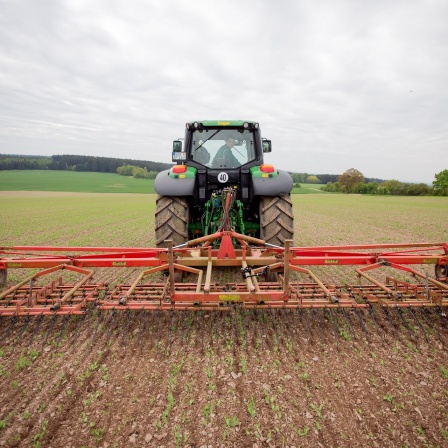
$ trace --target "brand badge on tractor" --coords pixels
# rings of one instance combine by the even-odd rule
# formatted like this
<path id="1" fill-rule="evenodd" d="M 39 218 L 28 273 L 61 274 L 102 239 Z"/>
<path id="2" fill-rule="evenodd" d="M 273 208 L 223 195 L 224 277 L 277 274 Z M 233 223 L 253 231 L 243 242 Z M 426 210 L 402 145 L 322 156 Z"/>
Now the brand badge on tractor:
<path id="1" fill-rule="evenodd" d="M 218 175 L 218 180 L 220 183 L 224 183 L 228 182 L 229 177 L 227 173 L 225 172 L 220 172 Z"/>

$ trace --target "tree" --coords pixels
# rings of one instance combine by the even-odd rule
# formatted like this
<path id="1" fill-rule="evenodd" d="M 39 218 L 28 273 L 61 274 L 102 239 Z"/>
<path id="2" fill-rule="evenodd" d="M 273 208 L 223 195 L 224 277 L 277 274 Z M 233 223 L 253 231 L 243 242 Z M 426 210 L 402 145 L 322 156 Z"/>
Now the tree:
<path id="1" fill-rule="evenodd" d="M 403 185 L 400 181 L 393 179 L 383 182 L 382 182 L 380 186 L 385 190 L 386 194 L 397 195 L 398 195 L 402 194 L 403 190 Z"/>
<path id="2" fill-rule="evenodd" d="M 126 176 L 131 176 L 133 175 L 133 171 L 136 167 L 132 165 L 128 165 L 126 164 L 117 168 L 117 172 L 119 175 Z"/>
<path id="3" fill-rule="evenodd" d="M 365 183 L 365 178 L 363 174 L 359 171 L 353 168 L 351 168 L 346 171 L 340 176 L 338 178 L 338 183 L 342 191 L 349 193 L 356 191 L 357 185 Z"/>
<path id="4" fill-rule="evenodd" d="M 320 179 L 316 176 L 315 175 L 311 175 L 307 177 L 306 182 L 307 183 L 314 184 L 318 184 L 320 183 Z"/>
<path id="5" fill-rule="evenodd" d="M 133 171 L 132 172 L 132 176 L 137 179 L 147 179 L 149 174 L 145 166 L 144 168 L 138 167 L 134 167 Z"/>
<path id="6" fill-rule="evenodd" d="M 336 181 L 336 183 L 331 182 L 327 182 L 326 186 L 320 188 L 324 191 L 331 192 L 339 192 L 339 185 Z"/>
<path id="7" fill-rule="evenodd" d="M 448 169 L 446 169 L 435 175 L 435 180 L 431 183 L 433 183 L 433 187 L 437 195 L 448 195 Z"/>

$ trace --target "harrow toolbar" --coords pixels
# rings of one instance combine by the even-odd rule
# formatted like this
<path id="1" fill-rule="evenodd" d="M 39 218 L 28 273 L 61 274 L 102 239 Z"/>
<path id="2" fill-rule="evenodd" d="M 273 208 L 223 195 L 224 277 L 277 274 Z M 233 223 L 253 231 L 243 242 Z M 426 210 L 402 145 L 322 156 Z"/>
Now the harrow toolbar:
<path id="1" fill-rule="evenodd" d="M 0 295 L 0 316 L 81 315 L 89 309 L 125 311 L 156 310 L 205 310 L 228 311 L 236 306 L 246 309 L 320 309 L 371 309 L 373 305 L 385 308 L 431 308 L 442 309 L 448 305 L 448 287 L 446 276 L 448 261 L 448 247 L 446 243 L 340 246 L 294 247 L 286 240 L 284 248 L 270 245 L 261 240 L 231 231 L 223 231 L 193 240 L 175 248 L 170 241 L 167 248 L 61 247 L 37 246 L 0 247 L 0 282 L 7 283 L 7 270 L 34 269 L 33 273 L 15 285 L 4 288 Z M 313 271 L 312 266 L 320 267 L 354 266 L 359 283 L 329 284 Z M 133 268 L 139 273 L 131 284 L 94 283 L 95 268 Z M 218 283 L 214 278 L 214 269 L 226 266 L 241 269 L 241 282 Z M 414 269 L 413 265 L 435 265 L 435 276 Z M 192 281 L 182 282 L 183 274 L 188 274 Z M 62 279 L 68 274 L 70 278 L 69 283 Z M 161 272 L 168 274 L 161 282 Z"/>

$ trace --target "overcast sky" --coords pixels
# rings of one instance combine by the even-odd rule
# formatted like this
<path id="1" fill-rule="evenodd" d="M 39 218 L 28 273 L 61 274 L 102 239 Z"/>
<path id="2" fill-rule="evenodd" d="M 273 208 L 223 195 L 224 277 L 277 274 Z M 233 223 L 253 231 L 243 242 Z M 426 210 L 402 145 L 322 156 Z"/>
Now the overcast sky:
<path id="1" fill-rule="evenodd" d="M 171 162 L 172 140 L 183 136 L 186 122 L 198 119 L 249 119 L 259 121 L 263 136 L 273 141 L 273 152 L 265 159 L 280 168 L 295 172 L 340 174 L 353 166 L 367 177 L 431 183 L 436 173 L 448 168 L 448 0 L 352 0 L 276 0 L 189 0 L 0 0 L 0 154 L 80 154 Z"/>

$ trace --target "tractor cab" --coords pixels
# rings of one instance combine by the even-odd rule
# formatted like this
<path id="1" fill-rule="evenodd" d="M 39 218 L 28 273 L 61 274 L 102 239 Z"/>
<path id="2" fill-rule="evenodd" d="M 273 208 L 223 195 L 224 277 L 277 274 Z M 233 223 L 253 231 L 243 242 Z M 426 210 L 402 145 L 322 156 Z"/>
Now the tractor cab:
<path id="1" fill-rule="evenodd" d="M 261 140 L 258 123 L 239 120 L 240 121 L 207 121 L 187 123 L 184 141 L 179 140 L 173 141 L 173 154 L 172 161 L 199 168 L 220 169 L 228 170 L 235 169 L 245 166 L 249 168 L 261 163 L 263 159 L 263 152 L 271 152 L 271 142 L 267 140 Z"/>

